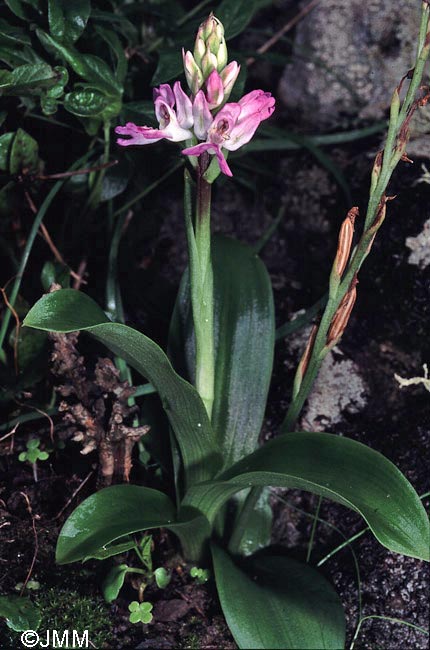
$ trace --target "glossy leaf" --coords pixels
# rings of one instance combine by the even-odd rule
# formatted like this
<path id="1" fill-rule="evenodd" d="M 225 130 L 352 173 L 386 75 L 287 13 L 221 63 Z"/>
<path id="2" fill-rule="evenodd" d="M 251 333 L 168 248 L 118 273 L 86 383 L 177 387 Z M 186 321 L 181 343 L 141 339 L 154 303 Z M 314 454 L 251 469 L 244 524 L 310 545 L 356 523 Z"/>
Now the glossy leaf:
<path id="1" fill-rule="evenodd" d="M 85 29 L 91 10 L 91 4 L 90 0 L 48 0 L 48 14 L 50 33 L 56 38 L 62 41 L 71 42 L 76 41 Z"/>
<path id="2" fill-rule="evenodd" d="M 429 522 L 421 501 L 412 486 L 398 469 L 384 456 L 359 442 L 335 435 L 324 433 L 296 432 L 282 435 L 266 444 L 219 476 L 217 480 L 191 489 L 184 502 L 203 512 L 212 522 L 222 504 L 236 492 L 246 487 L 267 485 L 302 489 L 336 501 L 361 514 L 380 543 L 392 551 L 421 559 L 429 560 Z"/>
<path id="3" fill-rule="evenodd" d="M 9 628 L 15 631 L 37 630 L 41 621 L 41 615 L 37 606 L 33 604 L 31 600 L 25 597 L 21 597 L 14 595 L 5 595 L 0 597 L 0 617 L 4 617 Z"/>
<path id="4" fill-rule="evenodd" d="M 227 40 L 233 38 L 242 32 L 246 27 L 253 17 L 255 13 L 264 7 L 272 4 L 272 0 L 236 0 L 233 2 L 230 0 L 223 0 L 217 9 L 216 14 L 223 24 L 225 29 L 225 35 Z"/>
<path id="5" fill-rule="evenodd" d="M 270 279 L 265 267 L 251 247 L 225 237 L 214 237 L 213 243 L 214 292 L 215 296 L 214 319 L 216 358 L 216 380 L 212 424 L 223 452 L 225 468 L 256 449 L 263 420 L 272 370 L 275 332 L 273 299 Z M 188 278 L 186 274 L 181 286 L 176 305 L 173 328 L 180 335 L 175 343 L 174 354 L 177 358 L 185 345 L 186 355 L 186 370 L 191 378 L 194 373 L 194 349 Z"/>
<path id="6" fill-rule="evenodd" d="M 185 480 L 188 485 L 212 477 L 219 467 L 221 460 L 203 402 L 194 388 L 187 382 L 176 374 L 163 351 L 150 339 L 141 333 L 124 325 L 110 322 L 103 312 L 93 300 L 84 294 L 70 289 L 65 289 L 43 296 L 33 307 L 24 319 L 24 325 L 44 330 L 65 332 L 84 330 L 108 346 L 111 351 L 122 358 L 149 380 L 159 394 L 177 440 L 180 450 L 185 473 Z"/>
<path id="7" fill-rule="evenodd" d="M 100 115 L 107 106 L 109 102 L 109 98 L 96 90 L 85 89 L 70 92 L 65 97 L 64 102 L 64 106 L 66 110 L 75 115 L 82 117 L 91 117 Z"/>
<path id="8" fill-rule="evenodd" d="M 36 30 L 37 35 L 42 44 L 49 52 L 53 54 L 62 61 L 68 63 L 73 70 L 86 81 L 92 84 L 94 88 L 109 95 L 118 95 L 122 93 L 122 85 L 115 78 L 114 74 L 104 60 L 94 55 L 86 54 L 82 54 L 75 48 L 71 45 L 65 45 L 50 35 L 41 30 Z"/>
<path id="9" fill-rule="evenodd" d="M 34 93 L 40 91 L 40 89 L 55 85 L 57 79 L 57 75 L 53 69 L 48 64 L 43 63 L 39 64 L 27 64 L 16 67 L 13 71 L 0 70 L 0 94 L 9 95 L 16 95 L 29 92 Z"/>
<path id="10" fill-rule="evenodd" d="M 345 620 L 342 605 L 334 589 L 319 573 L 309 566 L 287 558 L 268 554 L 255 557 L 248 563 L 247 572 L 238 567 L 230 556 L 214 544 L 212 550 L 216 583 L 221 605 L 230 630 L 239 648 L 253 649 L 312 650 L 341 650 L 345 643 Z"/>
<path id="11" fill-rule="evenodd" d="M 56 552 L 56 563 L 63 564 L 94 557 L 99 558 L 103 551 L 112 549 L 112 543 L 134 533 L 161 527 L 167 528 L 176 534 L 182 540 L 188 536 L 192 539 L 197 539 L 200 530 L 204 535 L 208 535 L 208 526 L 201 517 L 196 519 L 192 510 L 188 510 L 188 517 L 184 511 L 181 521 L 176 516 L 176 508 L 170 499 L 159 491 L 144 487 L 129 485 L 117 485 L 102 490 L 90 496 L 77 507 L 66 521 L 59 535 Z"/>

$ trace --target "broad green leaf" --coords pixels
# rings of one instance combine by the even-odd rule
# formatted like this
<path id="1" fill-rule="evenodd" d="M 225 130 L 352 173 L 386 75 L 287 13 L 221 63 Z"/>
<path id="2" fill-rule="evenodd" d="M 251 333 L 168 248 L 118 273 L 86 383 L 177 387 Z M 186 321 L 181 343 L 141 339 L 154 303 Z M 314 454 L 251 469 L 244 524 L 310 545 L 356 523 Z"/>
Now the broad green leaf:
<path id="1" fill-rule="evenodd" d="M 53 37 L 66 42 L 72 42 L 76 41 L 85 29 L 91 10 L 91 4 L 90 0 L 48 0 L 48 15 L 50 31 Z"/>
<path id="2" fill-rule="evenodd" d="M 125 580 L 125 577 L 129 570 L 128 564 L 122 564 L 112 567 L 103 581 L 102 588 L 103 597 L 107 603 L 111 603 L 117 598 Z"/>
<path id="3" fill-rule="evenodd" d="M 164 352 L 150 339 L 141 333 L 124 325 L 110 322 L 103 312 L 93 300 L 84 294 L 70 289 L 65 289 L 43 296 L 33 307 L 24 319 L 24 325 L 44 330 L 65 332 L 84 330 L 108 346 L 112 352 L 123 359 L 149 380 L 159 394 L 173 430 L 180 449 L 185 473 L 185 482 L 191 484 L 212 477 L 219 466 L 221 459 L 203 403 L 196 390 L 187 382 L 176 374 Z"/>
<path id="4" fill-rule="evenodd" d="M 38 608 L 27 598 L 13 595 L 0 596 L 0 617 L 4 617 L 9 628 L 18 632 L 28 630 L 37 630 L 41 621 L 41 615 Z"/>
<path id="5" fill-rule="evenodd" d="M 233 2 L 230 0 L 223 0 L 217 9 L 216 14 L 224 26 L 226 39 L 232 39 L 243 31 L 251 20 L 256 12 L 264 7 L 272 4 L 272 0 L 236 0 Z"/>
<path id="6" fill-rule="evenodd" d="M 71 44 L 66 46 L 42 30 L 36 30 L 37 35 L 42 44 L 47 50 L 61 60 L 69 64 L 75 72 L 101 92 L 115 96 L 122 93 L 122 85 L 115 78 L 113 73 L 105 61 L 94 55 L 86 54 L 82 54 L 75 48 Z"/>
<path id="7" fill-rule="evenodd" d="M 151 85 L 155 86 L 168 81 L 181 75 L 183 71 L 183 64 L 179 48 L 176 48 L 172 50 L 163 50 L 159 56 L 157 67 L 151 80 Z"/>
<path id="8" fill-rule="evenodd" d="M 224 237 L 214 237 L 213 245 L 214 292 L 215 296 L 214 319 L 216 358 L 216 374 L 215 397 L 212 416 L 212 425 L 222 450 L 226 468 L 256 449 L 264 416 L 273 363 L 275 325 L 272 289 L 267 270 L 252 248 L 235 240 Z M 189 296 L 188 272 L 186 273 L 180 287 L 172 327 L 173 334 L 172 347 L 174 356 L 179 357 L 181 350 L 186 349 L 186 372 L 193 378 L 195 363 L 192 318 Z"/>
<path id="9" fill-rule="evenodd" d="M 112 548 L 111 543 L 134 533 L 161 527 L 167 528 L 173 532 L 183 541 L 189 535 L 191 540 L 200 536 L 206 537 L 209 533 L 208 524 L 200 517 L 195 518 L 194 512 L 189 511 L 187 517 L 184 510 L 181 522 L 176 517 L 176 508 L 169 498 L 159 491 L 144 487 L 129 485 L 117 485 L 102 490 L 90 496 L 77 507 L 66 521 L 59 535 L 56 552 L 56 561 L 61 564 L 97 557 L 104 551 Z"/>
<path id="10" fill-rule="evenodd" d="M 345 643 L 345 619 L 342 605 L 334 589 L 319 573 L 309 566 L 282 556 L 264 555 L 255 557 L 248 563 L 247 572 L 237 566 L 229 555 L 213 544 L 212 552 L 216 582 L 222 608 L 230 630 L 239 648 L 254 649 L 313 650 L 341 650 Z"/>
<path id="11" fill-rule="evenodd" d="M 125 553 L 134 548 L 135 544 L 134 540 L 127 540 L 127 541 L 116 544 L 109 545 L 98 551 L 92 553 L 91 558 L 100 560 L 104 560 L 119 554 Z M 84 557 L 83 561 L 90 559 L 90 557 Z"/>
<path id="12" fill-rule="evenodd" d="M 183 502 L 203 512 L 211 522 L 224 502 L 240 489 L 253 486 L 276 486 L 302 489 L 336 501 L 361 514 L 380 543 L 392 551 L 425 560 L 429 560 L 429 522 L 421 501 L 412 486 L 400 471 L 385 456 L 358 442 L 332 434 L 307 432 L 295 432 L 282 435 L 266 444 L 219 476 L 217 480 L 191 489 Z"/>
<path id="13" fill-rule="evenodd" d="M 0 70 L 0 94 L 9 95 L 16 95 L 28 93 L 36 93 L 43 89 L 56 84 L 58 76 L 54 70 L 48 64 L 43 63 L 39 64 L 27 64 L 19 66 L 12 71 Z"/>
<path id="14" fill-rule="evenodd" d="M 86 89 L 72 91 L 64 97 L 64 106 L 66 110 L 75 115 L 82 117 L 92 117 L 100 115 L 102 113 L 109 103 L 109 98 L 105 95 L 96 90 Z"/>
<path id="15" fill-rule="evenodd" d="M 38 144 L 34 138 L 33 138 L 22 129 L 18 129 L 15 137 L 12 143 L 10 154 L 9 167 L 10 174 L 16 174 L 20 173 L 24 170 L 36 172 L 39 165 Z"/>

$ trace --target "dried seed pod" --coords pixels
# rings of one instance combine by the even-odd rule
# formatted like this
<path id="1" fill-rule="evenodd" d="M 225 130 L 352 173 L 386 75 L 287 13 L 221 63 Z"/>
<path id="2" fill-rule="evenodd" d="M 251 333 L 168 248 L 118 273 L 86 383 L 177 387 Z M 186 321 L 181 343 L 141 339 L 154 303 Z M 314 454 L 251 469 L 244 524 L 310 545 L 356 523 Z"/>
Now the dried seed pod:
<path id="1" fill-rule="evenodd" d="M 352 207 L 349 211 L 341 226 L 339 234 L 338 245 L 334 265 L 337 275 L 341 277 L 346 267 L 350 254 L 354 232 L 354 222 L 359 213 L 359 207 Z"/>
<path id="2" fill-rule="evenodd" d="M 354 306 L 357 294 L 356 284 L 357 285 L 358 281 L 355 277 L 352 282 L 349 290 L 343 299 L 334 315 L 327 337 L 327 345 L 330 346 L 334 345 L 340 338 L 343 334 L 346 328 Z"/>
<path id="3" fill-rule="evenodd" d="M 307 344 L 300 361 L 298 365 L 295 377 L 293 389 L 293 398 L 296 396 L 300 389 L 301 384 L 307 370 L 312 353 L 316 336 L 318 331 L 318 325 L 314 324 L 312 328 Z"/>

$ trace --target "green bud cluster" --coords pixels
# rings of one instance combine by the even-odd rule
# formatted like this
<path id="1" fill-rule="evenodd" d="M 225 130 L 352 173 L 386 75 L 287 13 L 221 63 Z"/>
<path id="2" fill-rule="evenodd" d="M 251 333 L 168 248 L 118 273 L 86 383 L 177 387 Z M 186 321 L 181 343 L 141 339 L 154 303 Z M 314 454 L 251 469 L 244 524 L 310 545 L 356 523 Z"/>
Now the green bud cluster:
<path id="1" fill-rule="evenodd" d="M 188 85 L 192 92 L 196 94 L 211 73 L 215 70 L 220 73 L 225 68 L 228 59 L 228 55 L 224 32 L 224 28 L 221 22 L 211 13 L 209 17 L 199 27 L 196 37 L 193 54 L 189 51 L 183 53 L 184 67 Z"/>

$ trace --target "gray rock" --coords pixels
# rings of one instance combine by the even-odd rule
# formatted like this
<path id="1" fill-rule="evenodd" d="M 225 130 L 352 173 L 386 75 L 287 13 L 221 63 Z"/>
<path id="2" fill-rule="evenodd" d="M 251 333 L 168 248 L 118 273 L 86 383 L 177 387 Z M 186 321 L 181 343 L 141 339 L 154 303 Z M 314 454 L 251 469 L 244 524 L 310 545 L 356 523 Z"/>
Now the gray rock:
<path id="1" fill-rule="evenodd" d="M 420 3 L 415 0 L 404 0 L 398 3 L 387 0 L 324 0 L 298 25 L 294 46 L 294 61 L 286 67 L 279 86 L 279 97 L 288 108 L 299 112 L 305 122 L 327 126 L 340 125 L 343 116 L 348 123 L 354 118 L 378 119 L 384 116 L 390 101 L 393 90 L 401 78 L 413 65 L 420 17 Z"/>

